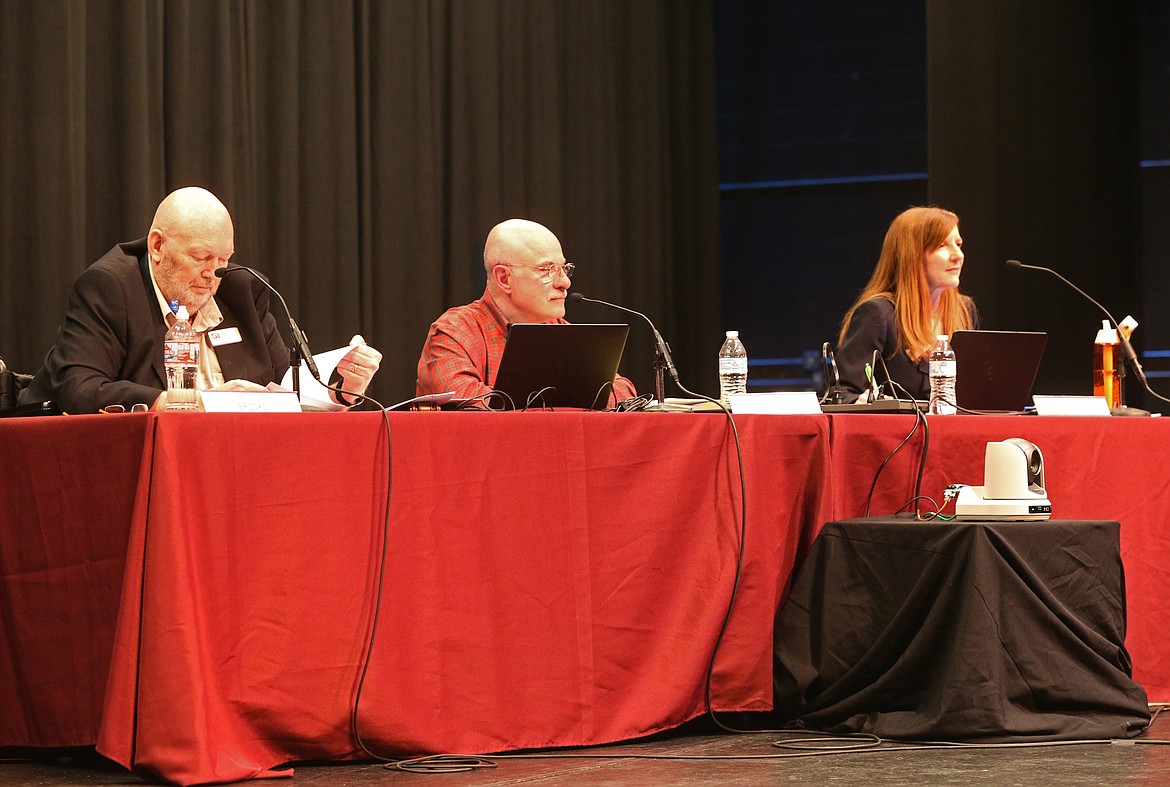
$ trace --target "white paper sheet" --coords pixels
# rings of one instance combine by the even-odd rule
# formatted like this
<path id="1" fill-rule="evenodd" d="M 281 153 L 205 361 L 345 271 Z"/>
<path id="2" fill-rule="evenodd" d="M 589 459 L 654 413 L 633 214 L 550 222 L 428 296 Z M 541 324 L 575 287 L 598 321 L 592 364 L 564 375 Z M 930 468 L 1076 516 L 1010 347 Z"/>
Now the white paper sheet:
<path id="1" fill-rule="evenodd" d="M 1105 398 L 1101 396 L 1070 396 L 1048 395 L 1034 395 L 1033 400 L 1038 414 L 1042 416 L 1050 415 L 1065 416 L 1110 416 L 1111 413 Z"/>
<path id="2" fill-rule="evenodd" d="M 306 407 L 325 410 L 337 410 L 343 407 L 331 399 L 329 390 L 315 380 L 309 371 L 306 363 L 302 359 L 300 375 L 301 401 L 302 407 Z M 328 382 L 339 362 L 355 345 L 351 344 L 334 350 L 314 354 L 313 356 L 322 380 Z M 281 382 L 281 389 L 292 390 L 292 371 L 290 367 Z"/>
<path id="3" fill-rule="evenodd" d="M 809 391 L 799 392 L 769 392 L 732 394 L 728 397 L 732 412 L 736 414 L 821 414 L 817 393 Z"/>
<path id="4" fill-rule="evenodd" d="M 265 391 L 200 391 L 204 412 L 301 412 L 301 407 L 292 391 L 269 390 Z"/>

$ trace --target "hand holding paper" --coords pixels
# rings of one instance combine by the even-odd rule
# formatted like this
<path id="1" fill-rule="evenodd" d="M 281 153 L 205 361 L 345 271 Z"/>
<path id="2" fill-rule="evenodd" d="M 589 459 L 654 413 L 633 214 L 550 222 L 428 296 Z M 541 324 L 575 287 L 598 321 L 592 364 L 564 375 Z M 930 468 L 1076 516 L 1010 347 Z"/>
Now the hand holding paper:
<path id="1" fill-rule="evenodd" d="M 355 335 L 351 340 L 349 349 L 335 366 L 343 381 L 340 387 L 348 393 L 360 395 L 364 394 L 369 384 L 379 367 L 382 356 L 380 352 L 366 344 L 364 338 L 360 335 Z"/>
<path id="2" fill-rule="evenodd" d="M 367 344 L 361 335 L 355 335 L 348 346 L 313 355 L 323 380 L 328 382 L 336 369 L 342 380 L 340 387 L 347 392 L 358 395 L 364 394 L 373 376 L 379 368 L 382 354 Z M 302 360 L 300 380 L 302 405 L 322 409 L 337 409 L 341 407 L 330 391 L 313 379 Z M 281 384 L 285 388 L 291 388 L 291 369 L 284 377 Z"/>

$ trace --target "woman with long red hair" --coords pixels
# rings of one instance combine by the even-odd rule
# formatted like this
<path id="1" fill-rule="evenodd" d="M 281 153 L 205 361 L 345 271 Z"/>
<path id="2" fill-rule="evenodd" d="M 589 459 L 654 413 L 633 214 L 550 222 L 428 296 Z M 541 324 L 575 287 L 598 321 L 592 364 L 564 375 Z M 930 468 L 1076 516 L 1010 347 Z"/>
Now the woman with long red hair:
<path id="1" fill-rule="evenodd" d="M 978 313 L 971 298 L 957 291 L 964 259 L 958 215 L 936 206 L 911 207 L 897 216 L 888 228 L 879 259 L 871 278 L 843 320 L 837 356 L 843 386 L 848 400 L 865 399 L 870 387 L 864 367 L 873 363 L 875 350 L 884 359 L 873 372 L 883 382 L 887 368 L 890 379 L 901 388 L 891 393 L 921 400 L 929 399 L 928 355 L 937 335 L 978 327 Z"/>

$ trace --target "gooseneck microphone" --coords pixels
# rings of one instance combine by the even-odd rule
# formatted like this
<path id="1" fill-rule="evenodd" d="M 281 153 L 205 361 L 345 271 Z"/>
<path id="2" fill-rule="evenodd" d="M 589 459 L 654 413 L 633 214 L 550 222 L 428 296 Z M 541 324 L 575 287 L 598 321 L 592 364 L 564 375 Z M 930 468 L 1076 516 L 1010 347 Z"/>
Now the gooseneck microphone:
<path id="1" fill-rule="evenodd" d="M 620 305 L 596 299 L 586 297 L 578 293 L 571 293 L 569 297 L 572 300 L 599 304 L 638 316 L 648 324 L 653 334 L 656 344 L 656 348 L 663 362 L 665 368 L 670 374 L 675 383 L 679 383 L 678 375 L 670 354 L 669 347 L 653 323 L 645 314 Z"/>
<path id="2" fill-rule="evenodd" d="M 1117 331 L 1123 354 L 1127 363 L 1131 366 L 1145 388 L 1149 389 L 1143 369 L 1132 346 L 1121 330 L 1118 323 L 1105 307 L 1054 269 L 1040 266 L 1028 265 L 1013 259 L 1008 259 L 1005 264 L 1008 268 L 1044 271 L 1054 276 L 1066 284 L 1099 309 L 1108 319 Z"/>
<path id="3" fill-rule="evenodd" d="M 227 274 L 236 271 L 246 271 L 259 281 L 278 298 L 289 320 L 290 330 L 294 346 L 294 352 L 303 359 L 314 379 L 323 386 L 327 387 L 321 378 L 316 364 L 304 333 L 296 323 L 281 293 L 268 282 L 266 278 L 252 268 L 241 265 L 233 265 L 229 267 L 216 269 L 214 276 L 222 278 Z M 292 370 L 295 389 L 299 400 L 299 359 L 293 358 Z"/>
<path id="4" fill-rule="evenodd" d="M 1155 392 L 1151 388 L 1133 347 L 1120 328 L 1118 323 L 1105 307 L 1054 269 L 1041 266 L 1028 265 L 1014 259 L 1008 259 L 1005 264 L 1010 269 L 1023 269 L 1043 271 L 1054 276 L 1063 282 L 1095 306 L 1105 315 L 1116 330 L 1125 362 L 1130 366 L 1144 388 L 1148 393 L 1157 398 L 1165 400 L 1165 398 Z M 1143 410 L 1134 412 L 1145 414 Z"/>

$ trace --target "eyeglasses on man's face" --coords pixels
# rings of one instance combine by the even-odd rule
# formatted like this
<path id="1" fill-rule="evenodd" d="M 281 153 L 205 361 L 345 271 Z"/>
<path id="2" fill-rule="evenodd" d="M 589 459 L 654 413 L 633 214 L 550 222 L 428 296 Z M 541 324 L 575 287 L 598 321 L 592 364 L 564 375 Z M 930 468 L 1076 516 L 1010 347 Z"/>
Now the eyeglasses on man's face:
<path id="1" fill-rule="evenodd" d="M 532 266 L 509 263 L 500 263 L 506 267 L 523 268 L 535 271 L 540 276 L 542 283 L 548 283 L 555 277 L 559 277 L 562 273 L 568 278 L 572 278 L 576 265 L 571 262 L 558 263 L 556 262 L 551 262 Z"/>

